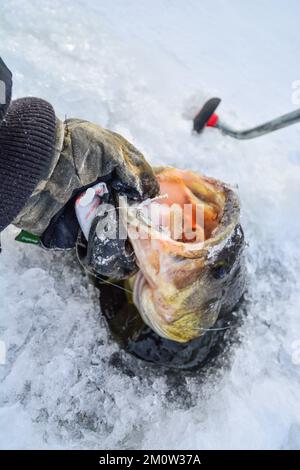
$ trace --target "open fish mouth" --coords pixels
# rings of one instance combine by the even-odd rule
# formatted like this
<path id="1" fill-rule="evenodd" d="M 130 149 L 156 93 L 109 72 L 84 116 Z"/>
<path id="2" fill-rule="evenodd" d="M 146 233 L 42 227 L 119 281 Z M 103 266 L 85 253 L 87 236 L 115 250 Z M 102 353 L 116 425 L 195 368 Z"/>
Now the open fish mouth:
<path id="1" fill-rule="evenodd" d="M 130 281 L 134 291 L 133 300 L 145 323 L 162 337 L 179 342 L 187 342 L 204 334 L 214 326 L 220 314 L 231 311 L 241 298 L 245 285 L 245 273 L 243 252 L 245 243 L 240 221 L 240 205 L 236 192 L 229 186 L 217 180 L 189 171 L 165 167 L 155 169 L 160 188 L 160 197 L 137 204 L 120 203 L 121 207 L 126 205 L 128 235 L 136 256 L 139 272 Z"/>

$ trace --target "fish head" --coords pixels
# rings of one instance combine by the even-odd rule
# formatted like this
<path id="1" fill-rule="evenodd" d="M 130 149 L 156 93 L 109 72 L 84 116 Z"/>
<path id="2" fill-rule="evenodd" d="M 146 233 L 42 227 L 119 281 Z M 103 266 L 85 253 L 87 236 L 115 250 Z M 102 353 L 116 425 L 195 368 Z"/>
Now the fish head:
<path id="1" fill-rule="evenodd" d="M 232 310 L 244 292 L 245 278 L 243 257 L 244 243 L 244 235 L 239 220 L 239 201 L 235 191 L 224 183 L 193 172 L 171 168 L 157 168 L 156 173 L 160 188 L 161 197 L 127 207 L 127 222 L 129 238 L 134 250 L 139 270 L 138 274 L 133 278 L 134 302 L 146 324 L 162 337 L 181 342 L 186 342 L 202 335 L 215 324 L 221 312 Z"/>

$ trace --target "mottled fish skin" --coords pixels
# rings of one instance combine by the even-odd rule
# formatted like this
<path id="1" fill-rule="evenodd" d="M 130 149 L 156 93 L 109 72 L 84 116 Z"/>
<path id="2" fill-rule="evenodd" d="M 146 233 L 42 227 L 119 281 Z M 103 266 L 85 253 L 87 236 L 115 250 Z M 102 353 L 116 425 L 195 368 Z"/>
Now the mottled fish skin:
<path id="1" fill-rule="evenodd" d="M 143 319 L 156 333 L 165 338 L 184 343 L 203 335 L 208 329 L 213 327 L 219 316 L 220 312 L 232 311 L 242 296 L 245 288 L 244 234 L 239 220 L 240 208 L 238 197 L 233 189 L 219 181 L 191 172 L 167 168 L 160 168 L 155 170 L 158 176 L 166 172 L 178 174 L 185 179 L 195 193 L 198 184 L 204 185 L 203 194 L 210 198 L 214 198 L 214 203 L 218 202 L 222 210 L 218 224 L 208 239 L 200 243 L 186 243 L 170 240 L 143 240 L 133 237 L 131 240 L 140 270 L 133 282 L 134 286 L 134 301 Z M 132 217 L 129 224 L 129 239 L 137 221 Z"/>

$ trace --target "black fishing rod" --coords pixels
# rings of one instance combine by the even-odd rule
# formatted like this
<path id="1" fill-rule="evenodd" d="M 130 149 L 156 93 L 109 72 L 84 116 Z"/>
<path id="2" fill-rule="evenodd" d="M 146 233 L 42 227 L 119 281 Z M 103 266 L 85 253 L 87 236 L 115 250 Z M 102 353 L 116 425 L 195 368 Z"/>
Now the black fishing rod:
<path id="1" fill-rule="evenodd" d="M 212 127 L 220 130 L 224 134 L 228 135 L 233 138 L 242 140 L 245 139 L 252 139 L 275 131 L 294 124 L 300 121 L 300 108 L 294 111 L 283 115 L 279 117 L 258 126 L 249 129 L 241 130 L 236 130 L 221 121 L 215 111 L 221 102 L 221 98 L 212 98 L 207 101 L 195 117 L 193 121 L 193 128 L 196 133 L 201 133 L 205 127 Z"/>

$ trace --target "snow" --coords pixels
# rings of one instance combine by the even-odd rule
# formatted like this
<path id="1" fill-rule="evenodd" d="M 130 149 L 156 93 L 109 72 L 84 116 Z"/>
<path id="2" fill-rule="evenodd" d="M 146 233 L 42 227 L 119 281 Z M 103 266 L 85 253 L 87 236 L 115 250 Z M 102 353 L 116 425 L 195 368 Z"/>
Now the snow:
<path id="1" fill-rule="evenodd" d="M 185 376 L 149 367 L 124 354 L 111 339 L 99 314 L 97 292 L 88 282 L 71 254 L 51 254 L 13 241 L 17 230 L 10 227 L 3 233 L 0 280 L 0 341 L 6 345 L 6 365 L 0 365 L 0 448 L 7 448 L 231 448 L 300 448 L 300 415 L 299 396 L 300 374 L 300 292 L 299 269 L 300 125 L 248 142 L 237 142 L 209 128 L 200 138 L 190 135 L 191 123 L 188 119 L 207 95 L 223 97 L 221 112 L 223 120 L 237 127 L 255 124 L 297 108 L 292 101 L 293 83 L 300 78 L 299 59 L 300 35 L 298 22 L 300 5 L 297 0 L 224 1 L 220 0 L 159 0 L 43 1 L 1 0 L 0 33 L 1 55 L 14 71 L 14 96 L 34 95 L 46 98 L 54 105 L 58 116 L 86 118 L 121 133 L 141 149 L 153 164 L 169 164 L 200 171 L 238 187 L 242 203 L 242 218 L 248 243 L 247 260 L 249 275 L 246 318 L 239 332 L 240 339 L 231 350 L 229 365 L 210 370 L 204 375 Z"/>

